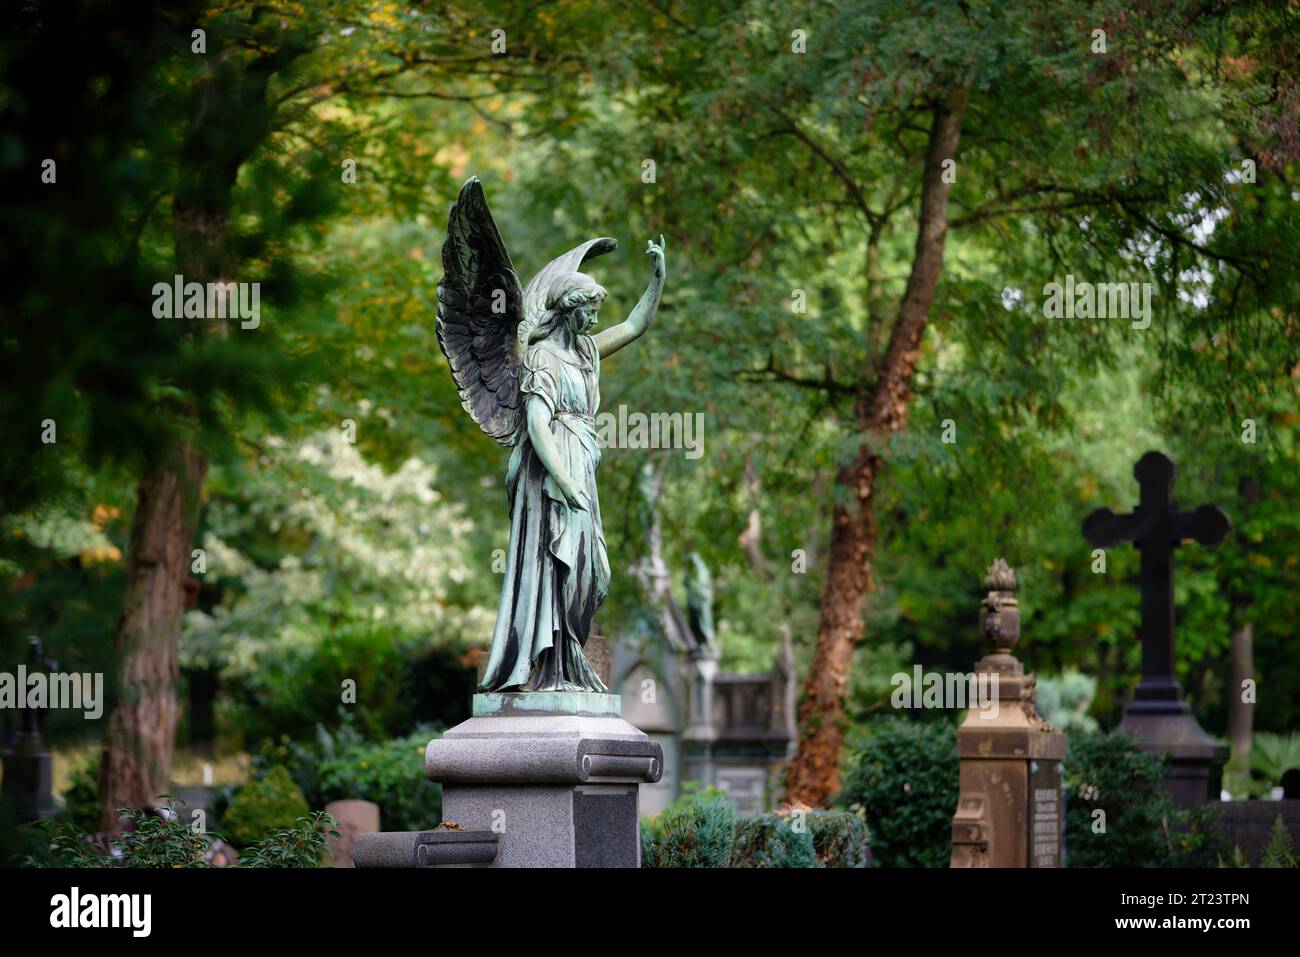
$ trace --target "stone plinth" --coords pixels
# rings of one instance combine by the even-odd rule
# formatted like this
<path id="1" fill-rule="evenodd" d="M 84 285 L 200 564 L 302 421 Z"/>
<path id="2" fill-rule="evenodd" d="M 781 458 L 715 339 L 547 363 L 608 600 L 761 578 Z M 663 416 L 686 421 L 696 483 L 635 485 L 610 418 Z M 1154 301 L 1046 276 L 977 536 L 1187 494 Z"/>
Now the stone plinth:
<path id="1" fill-rule="evenodd" d="M 473 717 L 430 742 L 426 752 L 426 770 L 430 779 L 443 784 L 443 819 L 464 830 L 495 832 L 500 840 L 493 867 L 638 867 L 640 862 L 638 785 L 658 781 L 662 773 L 662 747 L 621 718 L 617 695 L 574 693 L 521 693 L 475 695 Z"/>
<path id="2" fill-rule="evenodd" d="M 1221 792 L 1222 768 L 1228 757 L 1228 747 L 1211 736 L 1200 726 L 1185 703 L 1179 702 L 1180 709 L 1153 712 L 1143 709 L 1140 702 L 1135 700 L 1127 708 L 1119 730 L 1134 737 L 1142 750 L 1165 756 L 1165 785 L 1176 805 L 1183 808 L 1195 807 L 1218 799 Z"/>
<path id="3" fill-rule="evenodd" d="M 370 832 L 359 834 L 351 851 L 357 868 L 407 868 L 488 866 L 495 858 L 499 842 L 498 834 L 483 832 L 441 829 L 432 831 L 390 832 Z"/>

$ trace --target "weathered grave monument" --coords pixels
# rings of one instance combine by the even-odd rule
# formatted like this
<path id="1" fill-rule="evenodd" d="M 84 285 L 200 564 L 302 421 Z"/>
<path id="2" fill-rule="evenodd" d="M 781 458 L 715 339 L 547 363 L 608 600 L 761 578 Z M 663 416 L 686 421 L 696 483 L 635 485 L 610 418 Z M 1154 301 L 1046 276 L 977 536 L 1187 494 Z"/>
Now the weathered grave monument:
<path id="1" fill-rule="evenodd" d="M 673 595 L 668 564 L 662 554 L 662 534 L 658 506 L 661 474 L 648 463 L 641 470 L 642 520 L 647 552 L 633 569 L 640 586 L 642 609 L 632 626 L 618 635 L 613 645 L 611 686 L 622 693 L 625 718 L 660 744 L 664 754 L 663 778 L 641 790 L 641 813 L 654 816 L 683 794 L 686 784 L 717 788 L 741 814 L 766 811 L 781 800 L 780 773 L 792 754 L 795 740 L 795 679 L 792 649 L 788 633 L 768 673 L 727 673 L 718 671 L 719 646 L 713 621 L 712 574 L 698 554 L 692 554 L 685 578 L 686 606 L 684 610 Z"/>
<path id="2" fill-rule="evenodd" d="M 1091 544 L 1102 549 L 1130 540 L 1140 551 L 1142 674 L 1119 729 L 1134 736 L 1145 750 L 1167 755 L 1166 785 L 1178 806 L 1190 807 L 1219 798 L 1221 771 L 1229 750 L 1202 729 L 1185 701 L 1176 675 L 1173 552 L 1187 538 L 1209 547 L 1218 546 L 1232 526 L 1228 518 L 1216 505 L 1203 505 L 1190 512 L 1181 512 L 1172 498 L 1172 488 L 1177 472 L 1174 462 L 1160 452 L 1147 452 L 1133 469 L 1140 488 L 1140 501 L 1134 512 L 1118 516 L 1106 507 L 1092 511 L 1083 522 L 1083 533 Z"/>
<path id="3" fill-rule="evenodd" d="M 23 726 L 0 757 L 3 767 L 3 797 L 19 824 L 53 816 L 55 808 L 52 789 L 53 773 L 53 756 L 45 747 L 41 733 L 41 725 L 44 715 L 44 707 L 25 707 L 23 711 Z M 28 640 L 28 668 L 31 673 L 57 671 L 57 664 L 46 656 L 39 638 L 32 635 Z M 19 694 L 26 695 L 26 687 L 19 689 Z"/>
<path id="4" fill-rule="evenodd" d="M 1000 558 L 991 565 L 983 582 L 987 593 L 980 606 L 980 628 L 990 652 L 976 664 L 976 676 L 995 678 L 997 707 L 991 714 L 972 707 L 958 731 L 960 790 L 957 810 L 953 818 L 951 867 L 1018 867 L 1055 868 L 1063 865 L 1064 808 L 1061 775 L 1066 746 L 1066 736 L 1038 715 L 1035 705 L 1035 675 L 1025 673 L 1022 663 L 1011 653 L 1020 637 L 1020 619 L 1014 571 Z"/>
<path id="5" fill-rule="evenodd" d="M 445 274 L 438 291 L 437 335 L 466 410 L 486 433 L 511 450 L 506 480 L 511 520 L 506 571 L 488 662 L 469 719 L 428 744 L 426 774 L 443 785 L 443 816 L 463 833 L 462 843 L 485 849 L 453 863 L 486 863 L 499 867 L 637 867 L 640 856 L 638 788 L 662 776 L 662 748 L 621 717 L 621 697 L 610 692 L 583 652 L 595 614 L 607 595 L 610 575 L 596 484 L 601 452 L 595 428 L 601 361 L 643 335 L 657 310 L 665 275 L 663 241 L 648 244 L 653 276 L 627 321 L 593 332 L 605 289 L 579 270 L 586 260 L 617 248 L 611 238 L 591 239 L 547 264 L 525 287 L 521 285 L 476 178 L 469 179 L 451 209 L 442 256 Z M 398 860 L 429 845 L 380 836 L 358 846 L 359 861 L 385 840 L 395 844 Z M 444 828 L 440 853 L 455 845 Z"/>

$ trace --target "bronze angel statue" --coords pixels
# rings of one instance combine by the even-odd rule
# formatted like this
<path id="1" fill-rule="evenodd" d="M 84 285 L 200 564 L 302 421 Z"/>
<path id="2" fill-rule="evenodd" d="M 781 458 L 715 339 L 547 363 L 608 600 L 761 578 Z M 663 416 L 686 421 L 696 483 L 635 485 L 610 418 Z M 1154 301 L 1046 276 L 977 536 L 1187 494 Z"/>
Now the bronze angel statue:
<path id="1" fill-rule="evenodd" d="M 486 202 L 481 182 L 474 176 L 465 183 L 451 209 L 442 253 L 444 276 L 438 287 L 437 338 L 450 366 L 463 405 L 484 432 L 511 450 L 506 479 L 511 521 L 505 577 L 487 667 L 480 688 L 485 691 L 607 691 L 582 651 L 595 615 L 607 595 L 610 573 L 597 493 L 596 474 L 601 457 L 594 420 L 599 403 L 600 361 L 644 335 L 657 310 L 665 280 L 664 241 L 647 243 L 653 276 L 627 320 L 599 332 L 593 331 L 606 290 L 580 268 L 588 259 L 613 251 L 618 243 L 610 237 L 592 239 L 555 258 L 523 288 Z"/>

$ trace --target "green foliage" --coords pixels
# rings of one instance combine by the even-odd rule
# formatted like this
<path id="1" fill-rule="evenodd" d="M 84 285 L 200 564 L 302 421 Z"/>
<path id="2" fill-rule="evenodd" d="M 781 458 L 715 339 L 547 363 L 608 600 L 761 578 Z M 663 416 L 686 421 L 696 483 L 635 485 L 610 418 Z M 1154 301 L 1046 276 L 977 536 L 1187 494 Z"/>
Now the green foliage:
<path id="1" fill-rule="evenodd" d="M 24 861 L 24 866 L 46 866 L 92 868 L 193 868 L 206 866 L 205 858 L 213 839 L 206 834 L 196 832 L 191 825 L 182 820 L 181 812 L 184 802 L 169 799 L 161 813 L 150 810 L 119 809 L 122 835 L 110 842 L 106 853 L 94 844 L 85 832 L 70 820 L 39 820 L 30 827 L 46 837 L 46 849 Z"/>
<path id="2" fill-rule="evenodd" d="M 337 823 L 331 815 L 318 811 L 307 817 L 299 817 L 291 827 L 274 829 L 268 832 L 262 840 L 245 850 L 239 860 L 239 867 L 256 868 L 307 868 L 320 866 L 326 852 L 328 837 L 338 838 Z"/>
<path id="3" fill-rule="evenodd" d="M 812 868 L 817 861 L 813 835 L 805 819 L 801 822 L 792 815 L 775 812 L 760 813 L 736 817 L 730 866 L 741 868 Z"/>
<path id="4" fill-rule="evenodd" d="M 184 802 L 169 800 L 162 815 L 152 811 L 121 809 L 122 834 L 110 842 L 106 850 L 96 846 L 86 832 L 71 820 L 40 820 L 29 826 L 29 830 L 41 836 L 44 846 L 22 862 L 27 867 L 124 868 L 199 868 L 212 866 L 209 855 L 215 835 L 196 832 L 191 824 L 184 823 L 180 812 Z M 329 814 L 316 813 L 298 818 L 291 826 L 270 830 L 262 840 L 245 848 L 238 866 L 258 868 L 314 867 L 319 865 L 326 849 L 328 836 L 337 837 L 336 822 Z"/>
<path id="5" fill-rule="evenodd" d="M 277 829 L 294 827 L 297 820 L 310 812 L 301 790 L 294 782 L 284 767 L 276 766 L 248 781 L 235 792 L 221 822 L 224 833 L 236 847 L 245 847 L 258 842 Z"/>
<path id="6" fill-rule="evenodd" d="M 249 740 L 310 736 L 316 724 L 334 722 L 344 681 L 351 681 L 357 693 L 352 711 L 364 734 L 376 738 L 399 734 L 422 720 L 453 721 L 473 687 L 474 671 L 463 655 L 470 642 L 491 631 L 489 587 L 471 575 L 473 550 L 463 509 L 433 489 L 439 474 L 431 461 L 412 457 L 391 473 L 366 459 L 339 431 L 288 444 L 268 436 L 265 462 L 255 478 L 233 468 L 213 479 L 204 542 L 210 566 L 204 581 L 221 596 L 213 606 L 188 613 L 183 631 L 186 662 L 221 666 L 236 726 Z M 482 566 L 487 572 L 490 553 L 484 552 Z"/>
<path id="7" fill-rule="evenodd" d="M 1293 841 L 1280 813 L 1272 825 L 1269 840 L 1261 856 L 1260 868 L 1293 868 L 1300 867 L 1300 862 L 1294 852 Z"/>
<path id="8" fill-rule="evenodd" d="M 1036 686 L 1037 695 L 1036 704 L 1037 711 L 1052 725 L 1068 734 L 1076 732 L 1094 732 L 1098 730 L 1098 722 L 1087 713 L 1096 691 L 1097 679 L 1073 669 L 1068 669 L 1058 676 L 1038 675 Z"/>
<path id="9" fill-rule="evenodd" d="M 836 810 L 815 809 L 808 813 L 808 825 L 812 838 L 818 867 L 839 868 L 867 868 L 870 862 L 869 835 L 863 814 Z"/>
<path id="10" fill-rule="evenodd" d="M 84 833 L 92 833 L 98 830 L 101 811 L 99 784 L 98 780 L 100 761 L 98 752 L 80 760 L 70 771 L 68 787 L 63 793 L 63 806 L 59 816 L 77 830 Z"/>
<path id="11" fill-rule="evenodd" d="M 422 830 L 434 828 L 441 821 L 441 786 L 426 779 L 423 772 L 424 748 L 439 732 L 432 726 L 422 726 L 402 737 L 377 741 L 365 739 L 349 716 L 344 718 L 336 732 L 318 724 L 313 740 L 305 743 L 282 737 L 278 743 L 266 745 L 254 758 L 254 770 L 284 766 L 312 807 L 322 807 L 335 800 L 356 799 L 372 801 L 380 806 L 381 824 L 385 830 Z"/>
<path id="12" fill-rule="evenodd" d="M 738 816 L 720 792 L 708 789 L 681 796 L 654 820 L 641 820 L 642 867 L 774 868 L 866 867 L 868 858 L 867 830 L 861 814 L 817 809 L 800 816 L 790 811 Z"/>
<path id="13" fill-rule="evenodd" d="M 419 731 L 401 738 L 352 746 L 322 763 L 319 774 L 322 799 L 328 801 L 351 798 L 368 800 L 380 805 L 382 829 L 396 831 L 433 829 L 441 822 L 441 786 L 428 780 L 424 773 L 424 755 L 427 744 L 434 735 L 433 731 Z"/>
<path id="14" fill-rule="evenodd" d="M 1070 867 L 1093 868 L 1209 866 L 1226 852 L 1226 843 L 1214 826 L 1218 811 L 1210 805 L 1189 810 L 1177 810 L 1163 784 L 1164 770 L 1162 759 L 1139 750 L 1132 738 L 1122 734 L 1080 734 L 1070 736 L 1065 771 L 1067 794 L 1066 830 L 1067 862 Z M 1104 812 L 1104 819 L 1095 812 Z"/>
<path id="15" fill-rule="evenodd" d="M 732 807 L 720 793 L 710 789 L 694 794 L 685 794 L 666 809 L 652 822 L 642 822 L 643 867 L 666 868 L 720 868 L 728 866 L 732 856 L 736 818 Z"/>
<path id="16" fill-rule="evenodd" d="M 1287 735 L 1267 732 L 1256 732 L 1252 738 L 1250 761 L 1252 770 L 1263 777 L 1270 787 L 1279 785 L 1283 774 L 1288 770 L 1300 767 L 1300 732 Z"/>
<path id="17" fill-rule="evenodd" d="M 955 728 L 946 722 L 918 722 L 894 718 L 874 723 L 867 738 L 849 749 L 838 803 L 852 811 L 863 813 L 871 832 L 871 851 L 876 867 L 947 867 L 951 856 L 950 824 L 957 805 L 958 779 Z"/>

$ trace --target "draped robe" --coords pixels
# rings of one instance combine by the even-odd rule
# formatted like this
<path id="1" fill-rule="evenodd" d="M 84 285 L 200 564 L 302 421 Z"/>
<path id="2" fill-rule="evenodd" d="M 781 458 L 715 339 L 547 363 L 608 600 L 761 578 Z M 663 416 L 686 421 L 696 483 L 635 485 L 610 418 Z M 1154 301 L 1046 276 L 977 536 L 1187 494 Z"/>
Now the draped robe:
<path id="1" fill-rule="evenodd" d="M 571 508 L 538 456 L 527 431 L 527 414 L 508 466 L 507 483 L 511 520 L 507 563 L 488 665 L 480 689 L 487 691 L 607 691 L 582 651 L 595 614 L 607 596 L 610 574 L 597 494 L 596 475 L 601 456 L 593 420 L 599 403 L 599 352 L 591 335 L 577 335 L 574 349 L 565 349 L 557 335 L 529 347 L 519 373 L 520 403 L 543 403 L 551 413 L 549 428 L 565 467 L 575 483 L 586 492 L 591 504 L 589 511 Z"/>

